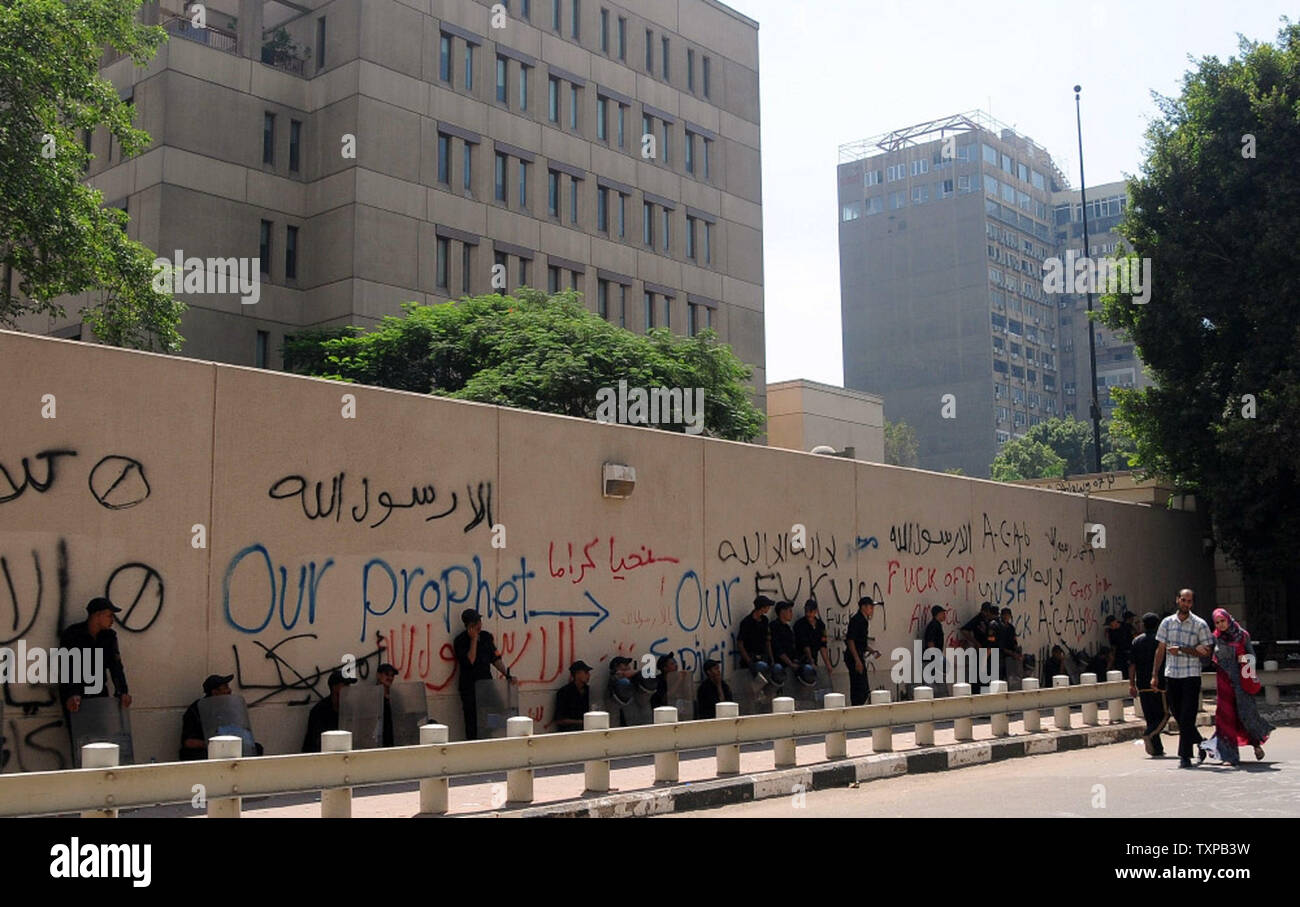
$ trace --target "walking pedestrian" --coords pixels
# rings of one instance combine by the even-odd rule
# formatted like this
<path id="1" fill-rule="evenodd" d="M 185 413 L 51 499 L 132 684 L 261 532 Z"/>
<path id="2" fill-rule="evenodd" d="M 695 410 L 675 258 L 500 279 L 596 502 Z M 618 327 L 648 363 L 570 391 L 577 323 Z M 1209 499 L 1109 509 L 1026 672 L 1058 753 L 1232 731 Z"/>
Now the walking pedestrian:
<path id="1" fill-rule="evenodd" d="M 1259 715 L 1254 696 L 1261 688 L 1254 673 L 1254 647 L 1248 632 L 1242 628 L 1224 608 L 1213 611 L 1215 626 L 1214 661 L 1216 669 L 1215 735 L 1203 745 L 1200 759 L 1204 759 L 1206 750 L 1213 750 L 1224 763 L 1235 766 L 1239 760 L 1238 745 L 1252 745 L 1256 760 L 1262 760 L 1265 754 L 1262 746 L 1274 727 Z"/>
<path id="2" fill-rule="evenodd" d="M 1159 642 L 1155 655 L 1154 670 L 1159 671 L 1163 665 L 1170 713 L 1179 725 L 1179 768 L 1191 768 L 1193 754 L 1203 741 L 1196 728 L 1196 720 L 1201 694 L 1201 659 L 1212 653 L 1212 638 L 1207 622 L 1191 612 L 1194 605 L 1194 591 L 1187 588 L 1180 590 L 1177 600 L 1177 612 L 1165 618 L 1160 624 L 1156 635 Z"/>
<path id="3" fill-rule="evenodd" d="M 1155 634 L 1161 619 L 1153 612 L 1147 612 L 1142 619 L 1144 632 L 1133 640 L 1130 648 L 1131 662 L 1129 666 L 1130 697 L 1139 699 L 1146 724 L 1146 730 L 1143 737 L 1146 754 L 1157 758 L 1165 756 L 1160 734 L 1169 720 L 1169 715 L 1162 678 L 1153 671 L 1156 650 L 1159 644 Z"/>

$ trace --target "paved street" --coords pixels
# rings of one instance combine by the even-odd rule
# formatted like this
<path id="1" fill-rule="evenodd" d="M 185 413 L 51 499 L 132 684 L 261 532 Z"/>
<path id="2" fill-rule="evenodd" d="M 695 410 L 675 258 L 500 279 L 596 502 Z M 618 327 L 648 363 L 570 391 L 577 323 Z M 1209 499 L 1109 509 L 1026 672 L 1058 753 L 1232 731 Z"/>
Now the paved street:
<path id="1" fill-rule="evenodd" d="M 1146 756 L 1140 741 L 1029 757 L 932 774 L 910 775 L 868 783 L 859 788 L 807 792 L 801 809 L 790 796 L 665 817 L 817 817 L 824 818 L 877 817 L 1208 817 L 1260 818 L 1300 817 L 1300 727 L 1281 727 L 1269 738 L 1264 763 L 1257 763 L 1247 749 L 1240 768 L 1234 769 L 1209 762 L 1194 770 L 1180 770 L 1174 754 L 1158 760 Z M 1176 753 L 1176 737 L 1164 737 L 1167 753 Z"/>

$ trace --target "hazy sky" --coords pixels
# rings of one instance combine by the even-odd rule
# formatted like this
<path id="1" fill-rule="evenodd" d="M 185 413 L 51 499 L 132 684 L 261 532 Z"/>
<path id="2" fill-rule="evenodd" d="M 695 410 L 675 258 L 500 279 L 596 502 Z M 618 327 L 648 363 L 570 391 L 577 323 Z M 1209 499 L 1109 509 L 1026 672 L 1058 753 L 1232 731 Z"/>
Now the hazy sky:
<path id="1" fill-rule="evenodd" d="M 1284 13 L 1295 16 L 1296 6 L 1275 0 L 1191 0 L 967 3 L 953 0 L 723 0 L 759 23 L 762 140 L 767 381 L 803 378 L 842 385 L 835 169 L 840 145 L 951 114 L 979 108 L 1046 148 L 1076 188 L 1080 183 L 1072 85 L 1082 83 L 1085 167 L 1089 186 L 1119 180 L 1138 171 L 1146 122 L 1157 113 L 1150 92 L 1176 96 L 1191 56 L 1235 56 L 1239 33 L 1254 41 L 1274 41 Z"/>

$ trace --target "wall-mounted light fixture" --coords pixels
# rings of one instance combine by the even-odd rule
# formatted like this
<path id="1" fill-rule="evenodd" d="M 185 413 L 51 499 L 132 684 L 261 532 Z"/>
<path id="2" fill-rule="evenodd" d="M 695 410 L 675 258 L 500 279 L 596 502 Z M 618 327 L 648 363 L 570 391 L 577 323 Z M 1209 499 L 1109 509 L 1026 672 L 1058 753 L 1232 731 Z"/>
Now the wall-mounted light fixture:
<path id="1" fill-rule="evenodd" d="M 627 498 L 633 492 L 636 482 L 636 473 L 634 467 L 612 463 L 604 463 L 603 468 L 603 496 L 609 498 Z"/>

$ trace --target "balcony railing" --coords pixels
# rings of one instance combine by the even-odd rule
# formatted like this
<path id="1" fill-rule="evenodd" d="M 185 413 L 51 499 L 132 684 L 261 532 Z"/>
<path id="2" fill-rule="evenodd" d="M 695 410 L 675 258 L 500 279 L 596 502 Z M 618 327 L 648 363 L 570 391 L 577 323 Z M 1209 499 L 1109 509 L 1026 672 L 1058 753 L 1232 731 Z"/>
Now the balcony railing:
<path id="1" fill-rule="evenodd" d="M 162 23 L 164 30 L 170 35 L 214 48 L 233 55 L 238 55 L 238 39 L 235 33 L 212 26 L 197 29 L 188 18 L 171 18 Z"/>

